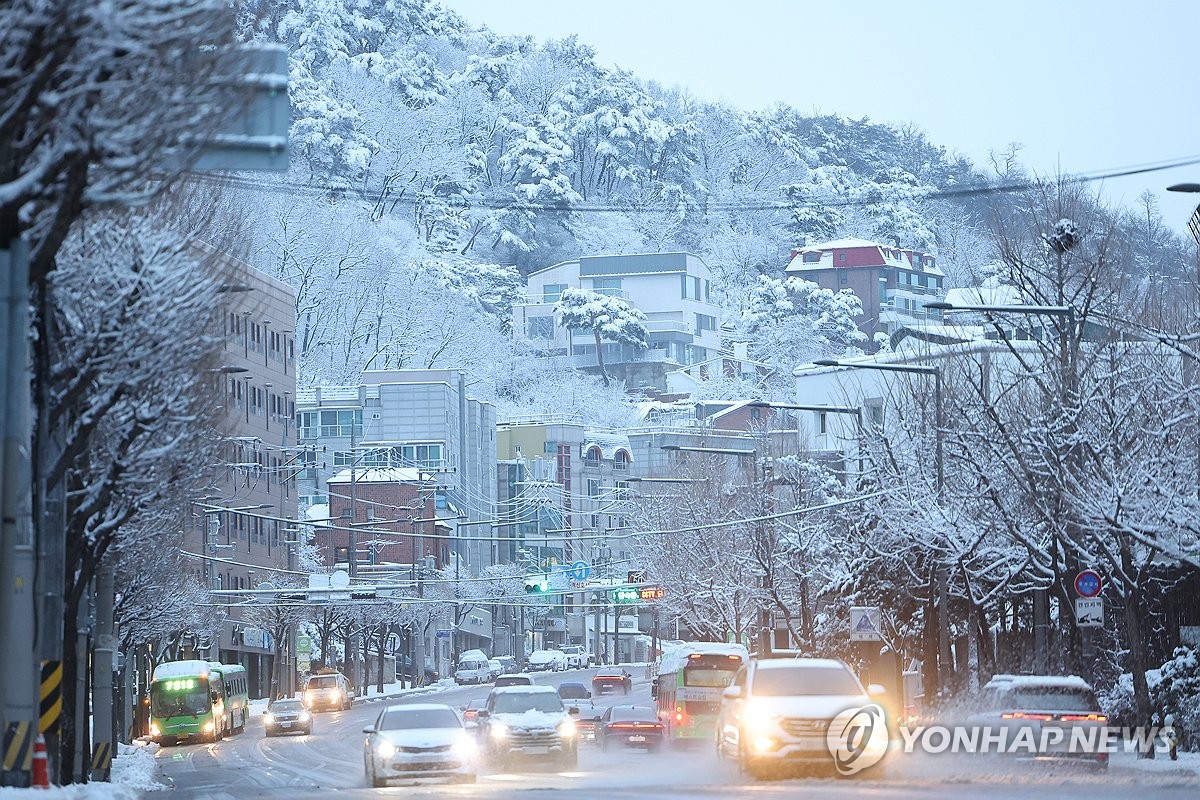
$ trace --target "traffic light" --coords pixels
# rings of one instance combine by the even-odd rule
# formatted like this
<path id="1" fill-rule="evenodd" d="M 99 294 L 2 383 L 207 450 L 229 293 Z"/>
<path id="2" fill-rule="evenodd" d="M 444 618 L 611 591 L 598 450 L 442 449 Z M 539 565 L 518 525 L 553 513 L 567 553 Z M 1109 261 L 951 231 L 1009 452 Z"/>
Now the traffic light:
<path id="1" fill-rule="evenodd" d="M 545 593 L 549 591 L 549 582 L 547 578 L 543 576 L 533 576 L 525 578 L 525 591 L 528 593 Z"/>
<path id="2" fill-rule="evenodd" d="M 627 576 L 627 583 L 636 584 L 646 582 L 645 572 L 642 570 L 629 570 Z"/>

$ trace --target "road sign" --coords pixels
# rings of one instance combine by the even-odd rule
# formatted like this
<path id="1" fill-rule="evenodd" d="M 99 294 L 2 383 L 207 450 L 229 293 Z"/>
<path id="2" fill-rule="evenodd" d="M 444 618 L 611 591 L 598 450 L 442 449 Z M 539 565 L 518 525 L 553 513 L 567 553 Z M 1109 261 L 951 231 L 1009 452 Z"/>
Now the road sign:
<path id="1" fill-rule="evenodd" d="M 310 636 L 299 634 L 296 638 L 296 646 L 297 654 L 302 660 L 310 656 L 312 651 L 312 644 Z"/>
<path id="2" fill-rule="evenodd" d="M 439 639 L 448 639 L 451 637 L 452 631 L 450 630 L 437 630 L 435 636 Z"/>
<path id="3" fill-rule="evenodd" d="M 1080 627 L 1104 627 L 1104 611 L 1103 600 L 1098 598 L 1076 598 L 1075 603 L 1076 625 Z"/>
<path id="4" fill-rule="evenodd" d="M 1098 596 L 1102 589 L 1102 580 L 1099 574 L 1091 569 L 1080 571 L 1074 581 L 1074 586 L 1077 593 L 1083 598 L 1093 598 Z"/>
<path id="5" fill-rule="evenodd" d="M 587 581 L 590 576 L 590 565 L 584 561 L 580 560 L 574 562 L 570 567 L 568 571 L 569 577 L 575 581 Z"/>
<path id="6" fill-rule="evenodd" d="M 881 612 L 880 607 L 852 607 L 850 615 L 850 641 L 882 641 Z"/>
<path id="7" fill-rule="evenodd" d="M 653 586 L 649 587 L 642 587 L 638 590 L 640 601 L 651 601 L 661 599 L 665 597 L 665 589 L 661 587 Z"/>
<path id="8" fill-rule="evenodd" d="M 640 591 L 636 588 L 627 588 L 614 589 L 610 591 L 610 602 L 621 604 L 637 603 L 640 598 Z"/>

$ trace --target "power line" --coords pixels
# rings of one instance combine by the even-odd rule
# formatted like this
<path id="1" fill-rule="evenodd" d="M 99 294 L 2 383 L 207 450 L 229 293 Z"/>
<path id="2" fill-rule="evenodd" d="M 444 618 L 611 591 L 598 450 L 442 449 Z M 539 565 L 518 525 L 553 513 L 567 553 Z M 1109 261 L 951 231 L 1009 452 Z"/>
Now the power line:
<path id="1" fill-rule="evenodd" d="M 461 210 L 526 211 L 542 213 L 562 213 L 677 214 L 687 206 L 658 206 L 623 204 L 569 204 L 529 202 L 517 199 L 501 200 L 480 198 L 444 197 L 431 198 L 419 196 L 394 197 L 381 190 L 353 190 L 353 196 L 363 200 L 413 207 L 430 200 L 459 201 Z M 816 205 L 839 208 L 869 206 L 898 199 L 897 195 L 878 197 L 813 197 L 793 203 L 779 201 L 752 203 L 725 201 L 704 202 L 704 212 L 767 212 L 790 211 L 799 206 Z M 191 173 L 193 181 L 213 184 L 251 191 L 305 197 L 321 198 L 349 193 L 346 187 L 306 184 L 290 181 L 269 183 L 238 177 Z M 1036 180 L 1002 183 L 943 187 L 923 192 L 917 187 L 905 196 L 915 200 L 936 200 L 1018 193 L 1036 188 L 1041 182 Z M 1071 183 L 1088 183 L 1167 170 L 1200 164 L 1200 155 L 1084 173 L 1064 177 Z"/>

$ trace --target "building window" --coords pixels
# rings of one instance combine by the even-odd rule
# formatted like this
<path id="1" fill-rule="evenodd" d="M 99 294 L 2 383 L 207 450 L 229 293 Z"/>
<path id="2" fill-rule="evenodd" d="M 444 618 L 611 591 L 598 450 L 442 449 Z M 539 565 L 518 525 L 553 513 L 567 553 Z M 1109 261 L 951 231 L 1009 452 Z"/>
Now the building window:
<path id="1" fill-rule="evenodd" d="M 398 451 L 403 464 L 431 467 L 438 467 L 442 461 L 442 444 L 437 444 L 422 444 L 404 445 L 393 450 Z"/>
<path id="2" fill-rule="evenodd" d="M 599 465 L 602 459 L 602 452 L 599 447 L 592 446 L 587 449 L 584 455 L 584 465 L 590 467 L 595 467 Z"/>
<path id="3" fill-rule="evenodd" d="M 681 276 L 681 299 L 700 300 L 700 278 L 691 276 L 685 274 Z"/>
<path id="4" fill-rule="evenodd" d="M 821 259 L 822 254 L 819 252 L 812 252 L 803 254 L 803 263 L 819 263 Z"/>
<path id="5" fill-rule="evenodd" d="M 623 450 L 618 450 L 614 456 L 613 467 L 616 470 L 627 470 L 630 463 L 630 454 Z M 617 483 L 620 485 L 621 481 Z"/>
<path id="6" fill-rule="evenodd" d="M 545 340 L 553 338 L 554 324 L 554 318 L 551 316 L 530 317 L 527 322 L 527 334 L 529 339 L 541 339 Z"/>
<path id="7" fill-rule="evenodd" d="M 601 294 L 618 294 L 622 288 L 622 278 L 593 278 L 592 283 L 592 290 Z"/>
<path id="8" fill-rule="evenodd" d="M 591 514 L 590 517 L 590 524 L 591 528 L 596 529 L 600 527 L 600 514 Z"/>
<path id="9" fill-rule="evenodd" d="M 713 331 L 717 330 L 717 320 L 715 316 L 700 314 L 696 314 L 696 327 L 699 332 L 708 331 Z"/>
<path id="10" fill-rule="evenodd" d="M 846 255 L 845 253 L 842 253 L 838 254 L 838 262 L 843 264 L 846 260 Z"/>
<path id="11" fill-rule="evenodd" d="M 362 412 L 358 410 L 320 410 L 320 437 L 349 437 L 353 435 L 362 436 Z"/>
<path id="12" fill-rule="evenodd" d="M 598 498 L 601 493 L 601 485 L 599 479 L 587 479 L 587 486 L 588 496 L 591 498 Z"/>
<path id="13" fill-rule="evenodd" d="M 762 414 L 760 408 L 756 406 L 752 406 L 750 409 L 750 418 L 753 420 L 757 420 L 761 418 Z"/>
<path id="14" fill-rule="evenodd" d="M 818 412 L 817 416 L 818 426 L 818 432 L 823 435 L 827 433 L 827 412 Z"/>
<path id="15" fill-rule="evenodd" d="M 543 303 L 556 303 L 560 298 L 563 291 L 567 288 L 567 284 L 545 284 L 543 287 Z"/>
<path id="16" fill-rule="evenodd" d="M 840 285 L 848 285 L 848 273 L 844 270 L 838 270 L 839 282 Z"/>

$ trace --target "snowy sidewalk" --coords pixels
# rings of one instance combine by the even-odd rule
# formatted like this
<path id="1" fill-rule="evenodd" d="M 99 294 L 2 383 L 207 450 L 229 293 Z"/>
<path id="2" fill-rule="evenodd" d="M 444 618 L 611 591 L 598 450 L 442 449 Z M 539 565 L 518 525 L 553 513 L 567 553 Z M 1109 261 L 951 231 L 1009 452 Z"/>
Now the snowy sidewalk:
<path id="1" fill-rule="evenodd" d="M 1154 759 L 1138 759 L 1135 753 L 1118 752 L 1110 755 L 1110 768 L 1132 769 L 1160 774 L 1166 774 L 1174 772 L 1184 776 L 1200 777 L 1200 753 L 1180 752 L 1176 761 L 1170 760 L 1166 754 L 1157 754 Z"/>
<path id="2" fill-rule="evenodd" d="M 46 789 L 30 789 L 0 788 L 0 800 L 14 800 L 18 798 L 40 798 L 44 800 L 137 800 L 143 793 L 161 791 L 170 788 L 156 780 L 157 766 L 154 755 L 158 748 L 156 744 L 139 742 L 132 745 L 119 744 L 117 756 L 112 763 L 112 783 L 99 782 Z"/>

